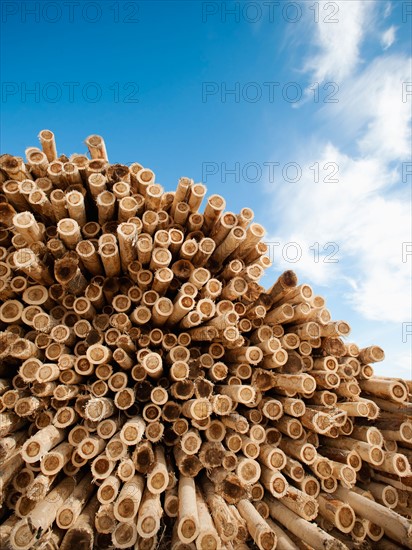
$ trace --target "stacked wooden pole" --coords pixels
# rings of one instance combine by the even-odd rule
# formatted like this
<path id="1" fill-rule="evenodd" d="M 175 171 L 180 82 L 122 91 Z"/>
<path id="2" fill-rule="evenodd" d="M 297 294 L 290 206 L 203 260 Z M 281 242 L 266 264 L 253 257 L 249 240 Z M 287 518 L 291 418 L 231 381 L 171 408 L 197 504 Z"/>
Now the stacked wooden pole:
<path id="1" fill-rule="evenodd" d="M 191 550 L 293 549 L 412 548 L 412 423 L 411 382 L 373 375 L 372 364 L 385 358 L 377 345 L 362 349 L 346 340 L 351 328 L 343 321 L 332 321 L 323 299 L 288 270 L 266 291 L 258 282 L 270 264 L 262 226 L 253 222 L 253 212 L 247 207 L 238 214 L 225 211 L 225 199 L 213 194 L 199 213 L 207 188 L 181 177 L 175 192 L 165 192 L 152 171 L 137 163 L 127 166 L 109 163 L 103 138 L 91 135 L 86 141 L 90 155 L 57 156 L 53 132 L 40 132 L 41 149 L 30 146 L 24 159 L 7 155 L 0 156 L 0 549 L 117 548 Z"/>

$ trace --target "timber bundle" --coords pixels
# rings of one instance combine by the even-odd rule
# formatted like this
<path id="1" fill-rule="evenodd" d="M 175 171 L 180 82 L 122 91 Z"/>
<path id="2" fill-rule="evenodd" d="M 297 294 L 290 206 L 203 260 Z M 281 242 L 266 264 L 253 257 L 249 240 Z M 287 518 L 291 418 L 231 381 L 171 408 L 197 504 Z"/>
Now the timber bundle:
<path id="1" fill-rule="evenodd" d="M 306 284 L 299 284 L 293 271 L 284 272 L 267 291 L 258 282 L 270 264 L 263 226 L 253 221 L 253 211 L 247 207 L 237 214 L 225 210 L 225 199 L 218 194 L 205 199 L 206 186 L 181 177 L 175 192 L 165 192 L 152 171 L 137 163 L 129 166 L 109 163 L 103 138 L 95 135 L 85 140 L 90 154 L 57 155 L 53 132 L 44 129 L 39 135 L 41 148 L 28 147 L 25 159 L 5 154 L 0 157 L 0 548 L 16 550 L 117 548 L 191 550 L 297 549 L 412 548 L 412 461 L 411 382 L 373 375 L 372 364 L 385 358 L 378 345 L 361 349 L 347 340 L 351 328 L 345 321 L 332 321 L 324 300 Z"/>

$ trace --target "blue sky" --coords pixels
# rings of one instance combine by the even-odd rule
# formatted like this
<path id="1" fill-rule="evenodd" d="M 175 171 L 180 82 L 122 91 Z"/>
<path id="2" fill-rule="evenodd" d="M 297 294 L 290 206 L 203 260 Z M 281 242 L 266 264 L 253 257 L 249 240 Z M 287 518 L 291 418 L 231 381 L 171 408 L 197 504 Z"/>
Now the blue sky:
<path id="1" fill-rule="evenodd" d="M 112 163 L 138 161 L 155 171 L 158 182 L 171 190 L 183 174 L 206 183 L 209 193 L 220 193 L 226 198 L 228 210 L 237 211 L 245 205 L 254 208 L 256 219 L 266 227 L 274 264 L 263 280 L 267 285 L 284 269 L 295 268 L 301 282 L 309 282 L 326 300 L 334 319 L 344 319 L 354 327 L 350 339 L 364 346 L 376 343 L 385 348 L 387 359 L 375 369 L 381 375 L 411 377 L 412 316 L 410 291 L 412 258 L 411 197 L 412 177 L 410 123 L 412 104 L 411 46 L 412 3 L 366 0 L 278 2 L 114 1 L 17 2 L 4 0 L 1 5 L 1 122 L 1 151 L 23 156 L 25 147 L 36 144 L 38 132 L 45 127 L 55 131 L 59 153 L 85 152 L 84 139 L 93 132 L 104 136 Z"/>

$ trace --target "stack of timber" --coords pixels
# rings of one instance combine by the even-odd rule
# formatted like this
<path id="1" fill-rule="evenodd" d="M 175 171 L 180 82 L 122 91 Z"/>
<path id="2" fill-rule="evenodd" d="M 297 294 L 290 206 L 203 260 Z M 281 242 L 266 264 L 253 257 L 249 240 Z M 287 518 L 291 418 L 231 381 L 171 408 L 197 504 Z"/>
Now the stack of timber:
<path id="1" fill-rule="evenodd" d="M 270 264 L 262 226 L 253 221 L 253 211 L 246 207 L 239 213 L 226 212 L 224 198 L 215 194 L 206 199 L 206 186 L 181 177 L 174 192 L 165 192 L 152 170 L 136 163 L 129 166 L 109 163 L 103 138 L 95 135 L 85 140 L 90 154 L 57 155 L 53 132 L 44 129 L 39 135 L 41 146 L 26 149 L 26 160 L 7 154 L 0 156 L 0 548 L 16 550 L 117 548 L 191 550 L 297 549 L 412 548 L 412 461 L 411 382 L 373 375 L 373 363 L 384 360 L 384 352 L 377 345 L 362 349 L 347 340 L 351 327 L 345 321 L 332 321 L 324 300 L 288 270 L 266 291 L 258 282 Z"/>

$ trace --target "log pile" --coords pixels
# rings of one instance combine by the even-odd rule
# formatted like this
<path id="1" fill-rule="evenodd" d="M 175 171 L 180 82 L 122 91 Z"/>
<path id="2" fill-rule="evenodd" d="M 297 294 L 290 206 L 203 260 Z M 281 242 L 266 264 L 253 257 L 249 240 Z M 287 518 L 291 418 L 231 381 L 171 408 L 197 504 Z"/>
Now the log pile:
<path id="1" fill-rule="evenodd" d="M 0 504 L 0 548 L 19 550 L 31 549 L 114 548 L 193 550 L 293 549 L 412 548 L 412 461 L 411 382 L 373 375 L 372 364 L 385 358 L 378 345 L 362 349 L 347 340 L 351 327 L 344 321 L 332 321 L 324 300 L 288 270 L 266 291 L 258 282 L 270 264 L 262 226 L 254 222 L 249 207 L 237 214 L 225 211 L 225 200 L 217 194 L 205 199 L 206 187 L 181 177 L 175 192 L 165 192 L 152 171 L 135 162 L 130 166 L 109 163 L 103 138 L 91 135 L 86 141 L 90 155 L 58 156 L 53 133 L 44 129 L 40 134 L 41 148 L 26 149 L 26 160 L 8 155 L 0 156 Z"/>

